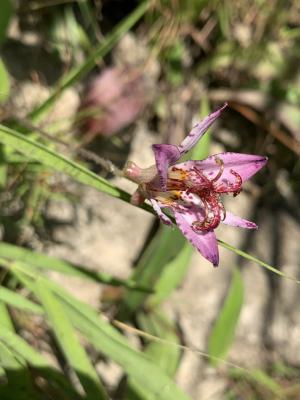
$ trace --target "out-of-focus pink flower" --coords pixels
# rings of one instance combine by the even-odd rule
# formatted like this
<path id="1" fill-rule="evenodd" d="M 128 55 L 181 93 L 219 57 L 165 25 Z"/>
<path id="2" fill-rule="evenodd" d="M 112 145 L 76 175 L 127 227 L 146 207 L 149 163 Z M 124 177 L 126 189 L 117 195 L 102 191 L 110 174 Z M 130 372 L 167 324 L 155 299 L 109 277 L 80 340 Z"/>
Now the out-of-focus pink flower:
<path id="1" fill-rule="evenodd" d="M 111 135 L 119 131 L 134 121 L 144 108 L 146 101 L 145 88 L 142 75 L 136 68 L 130 67 L 113 67 L 106 69 L 99 75 L 90 82 L 89 88 L 82 103 L 81 110 L 83 117 L 84 124 L 83 125 L 84 133 L 93 137 L 97 135 Z"/>
<path id="2" fill-rule="evenodd" d="M 156 164 L 146 169 L 142 169 L 132 162 L 128 162 L 124 169 L 125 176 L 138 184 L 138 189 L 132 196 L 132 204 L 140 204 L 147 198 L 164 224 L 171 225 L 172 221 L 162 210 L 169 210 L 174 217 L 177 225 L 185 237 L 196 247 L 199 252 L 215 266 L 219 265 L 219 255 L 216 237 L 214 230 L 221 222 L 233 226 L 251 229 L 258 229 L 256 224 L 234 215 L 225 209 L 221 199 L 221 195 L 231 193 L 234 197 L 238 195 L 242 189 L 242 184 L 260 170 L 267 163 L 267 158 L 263 156 L 226 152 L 211 156 L 204 160 L 188 161 L 176 164 L 178 160 L 194 146 L 211 125 L 220 115 L 227 105 L 226 103 L 222 108 L 211 114 L 195 126 L 179 146 L 164 144 L 154 144 L 153 148 Z"/>

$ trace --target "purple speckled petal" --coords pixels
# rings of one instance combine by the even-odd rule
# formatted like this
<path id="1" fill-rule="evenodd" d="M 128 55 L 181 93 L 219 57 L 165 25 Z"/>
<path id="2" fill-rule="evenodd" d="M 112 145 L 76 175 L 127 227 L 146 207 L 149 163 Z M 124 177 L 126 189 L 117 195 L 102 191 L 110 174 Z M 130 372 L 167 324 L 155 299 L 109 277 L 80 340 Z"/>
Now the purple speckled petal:
<path id="1" fill-rule="evenodd" d="M 216 267 L 219 263 L 219 254 L 217 242 L 216 237 L 214 231 L 209 231 L 196 233 L 192 227 L 192 223 L 198 219 L 197 215 L 197 211 L 194 212 L 190 211 L 189 212 L 183 213 L 174 212 L 175 217 L 177 225 L 183 234 L 196 248 L 200 253 Z"/>
<path id="2" fill-rule="evenodd" d="M 223 110 L 227 107 L 227 103 L 225 103 L 222 107 L 208 116 L 202 121 L 195 125 L 188 135 L 182 142 L 178 147 L 178 148 L 180 152 L 181 156 L 187 153 L 199 140 L 212 124 L 221 114 Z"/>
<path id="3" fill-rule="evenodd" d="M 224 164 L 224 170 L 217 182 L 221 184 L 222 182 L 227 183 L 234 183 L 236 180 L 236 176 L 230 172 L 231 170 L 240 175 L 242 182 L 246 181 L 261 169 L 267 163 L 267 157 L 263 156 L 238 153 L 224 152 L 226 153 L 220 153 L 209 157 L 201 161 L 189 161 L 175 165 L 178 168 L 188 171 L 195 167 L 202 171 L 209 179 L 213 179 L 217 175 L 220 170 L 220 165 L 215 160 L 221 160 Z"/>
<path id="4" fill-rule="evenodd" d="M 165 214 L 164 214 L 157 201 L 153 199 L 149 199 L 150 202 L 153 208 L 162 222 L 167 225 L 171 225 L 173 224 L 170 218 Z"/>
<path id="5" fill-rule="evenodd" d="M 159 183 L 162 189 L 162 190 L 166 190 L 167 175 L 169 166 L 175 163 L 180 157 L 180 153 L 177 146 L 166 144 L 154 144 L 152 147 L 156 161 L 156 165 L 158 172 Z"/>
<path id="6" fill-rule="evenodd" d="M 224 220 L 222 222 L 225 224 L 230 225 L 235 227 L 239 227 L 249 229 L 258 229 L 258 226 L 253 222 L 247 220 L 235 215 L 230 212 L 226 211 L 226 216 Z"/>

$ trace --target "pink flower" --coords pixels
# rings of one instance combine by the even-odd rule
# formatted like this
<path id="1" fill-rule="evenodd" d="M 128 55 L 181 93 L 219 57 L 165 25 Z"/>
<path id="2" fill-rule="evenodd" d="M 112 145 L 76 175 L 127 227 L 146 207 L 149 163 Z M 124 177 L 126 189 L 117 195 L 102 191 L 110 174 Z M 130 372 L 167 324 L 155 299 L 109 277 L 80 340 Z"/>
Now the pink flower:
<path id="1" fill-rule="evenodd" d="M 84 133 L 92 138 L 98 135 L 110 135 L 114 134 L 135 121 L 146 105 L 146 90 L 142 74 L 138 70 L 131 67 L 113 67 L 105 69 L 91 81 L 83 102 L 81 106 L 81 112 L 86 111 L 86 117 L 83 124 L 83 129 Z"/>
<path id="2" fill-rule="evenodd" d="M 157 164 L 143 170 L 132 162 L 128 162 L 124 169 L 124 175 L 139 185 L 137 190 L 132 196 L 132 204 L 141 204 L 145 199 L 149 200 L 153 208 L 163 223 L 171 225 L 172 221 L 162 210 L 167 210 L 173 214 L 177 225 L 183 234 L 197 249 L 201 254 L 215 266 L 219 265 L 219 255 L 217 241 L 214 230 L 221 222 L 233 226 L 251 229 L 258 229 L 256 224 L 234 215 L 225 209 L 220 198 L 222 194 L 231 194 L 235 197 L 241 192 L 243 183 L 260 170 L 267 163 L 267 158 L 263 156 L 226 152 L 211 156 L 204 160 L 193 160 L 175 164 L 178 160 L 194 146 L 211 125 L 221 114 L 228 104 L 225 104 L 222 108 L 211 114 L 195 126 L 179 146 L 164 144 L 156 144 L 152 146 Z"/>

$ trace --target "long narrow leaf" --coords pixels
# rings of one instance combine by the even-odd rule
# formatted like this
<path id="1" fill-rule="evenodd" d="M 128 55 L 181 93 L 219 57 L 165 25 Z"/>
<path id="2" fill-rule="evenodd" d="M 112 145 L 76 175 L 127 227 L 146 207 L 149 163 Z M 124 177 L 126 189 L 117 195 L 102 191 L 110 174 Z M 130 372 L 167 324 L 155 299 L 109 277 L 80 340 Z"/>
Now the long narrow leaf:
<path id="1" fill-rule="evenodd" d="M 129 202 L 129 195 L 125 192 L 115 187 L 103 178 L 90 171 L 79 164 L 74 162 L 60 154 L 51 150 L 47 147 L 7 127 L 0 125 L 0 142 L 7 145 L 24 154 L 30 159 L 34 159 L 40 162 L 40 163 L 72 177 L 79 182 L 93 187 L 103 192 L 124 200 Z"/>
<path id="2" fill-rule="evenodd" d="M 144 351 L 145 354 L 170 377 L 174 376 L 179 363 L 181 348 L 175 345 L 179 343 L 179 338 L 176 333 L 176 329 L 174 324 L 166 318 L 166 316 L 162 313 L 155 312 L 155 313 L 146 314 L 142 312 L 138 316 L 139 325 L 143 330 L 145 332 L 168 341 L 168 345 L 167 343 L 156 341 L 151 341 L 146 347 Z M 152 395 L 138 382 L 133 379 L 128 379 L 128 388 L 124 398 L 127 400 L 135 399 L 148 400 L 152 400 Z M 169 342 L 174 344 L 174 346 L 170 345 Z"/>
<path id="3" fill-rule="evenodd" d="M 153 290 L 141 287 L 131 280 L 124 280 L 113 277 L 107 273 L 96 271 L 90 271 L 87 267 L 76 265 L 61 259 L 18 246 L 13 245 L 9 243 L 0 242 L 0 257 L 13 261 L 22 261 L 29 264 L 29 269 L 31 265 L 42 269 L 56 271 L 61 273 L 78 277 L 85 279 L 89 279 L 114 286 L 123 286 L 127 288 L 150 293 Z"/>
<path id="4" fill-rule="evenodd" d="M 43 314 L 43 309 L 38 305 L 27 299 L 23 296 L 4 287 L 0 287 L 0 301 L 1 301 L 9 305 L 20 309 L 26 311 L 33 312 L 31 313 Z"/>
<path id="5" fill-rule="evenodd" d="M 21 337 L 5 327 L 1 326 L 0 333 L 0 343 L 3 343 L 11 353 L 17 360 L 23 360 L 35 369 L 36 373 L 46 379 L 49 384 L 53 384 L 56 389 L 65 394 L 63 398 L 68 398 L 76 400 L 80 398 L 78 394 L 74 390 L 71 385 L 59 371 L 54 370 L 43 356 L 33 348 Z M 23 369 L 26 368 L 23 362 Z M 24 400 L 28 400 L 27 396 Z"/>
<path id="6" fill-rule="evenodd" d="M 47 314 L 51 326 L 55 334 L 57 340 L 68 361 L 72 367 L 74 369 L 84 388 L 88 399 L 108 399 L 105 391 L 100 382 L 100 379 L 87 356 L 84 347 L 80 344 L 75 332 L 64 310 L 58 301 L 40 278 L 36 282 L 36 292 Z"/>
<path id="7" fill-rule="evenodd" d="M 243 293 L 244 293 L 242 277 L 239 271 L 236 268 L 233 272 L 232 281 L 227 295 L 224 304 L 221 309 L 217 320 L 212 330 L 209 340 L 208 350 L 210 355 L 217 358 L 212 358 L 211 362 L 216 366 L 218 362 L 217 357 L 221 359 L 225 358 L 229 350 L 231 344 L 234 338 L 235 331 L 238 321 L 243 302 Z"/>
<path id="8" fill-rule="evenodd" d="M 34 390 L 31 380 L 30 373 L 24 361 L 22 362 L 15 357 L 13 353 L 4 343 L 0 342 L 0 366 L 4 368 L 6 374 L 7 382 L 0 385 L 0 398 L 6 400 L 4 399 L 9 399 L 24 400 L 29 399 L 36 400 L 40 398 Z"/>
<path id="9" fill-rule="evenodd" d="M 183 247 L 175 258 L 166 264 L 159 279 L 154 287 L 154 294 L 150 296 L 146 304 L 147 308 L 152 308 L 156 307 L 171 294 L 174 289 L 178 287 L 184 278 L 186 274 L 190 261 L 193 251 L 192 247 L 187 241 Z"/>
<path id="10" fill-rule="evenodd" d="M 108 323 L 98 316 L 92 308 L 76 299 L 65 291 L 58 285 L 44 278 L 39 278 L 57 295 L 60 300 L 73 324 L 78 328 L 94 347 L 120 365 L 129 376 L 133 378 L 146 388 L 154 397 L 163 400 L 186 400 L 190 398 L 182 392 L 167 375 L 144 355 L 131 347 L 124 336 L 123 336 Z M 35 290 L 33 282 L 35 277 L 31 275 L 26 276 L 28 271 L 20 265 L 15 264 L 11 266 L 11 270 L 17 278 L 31 290 Z"/>

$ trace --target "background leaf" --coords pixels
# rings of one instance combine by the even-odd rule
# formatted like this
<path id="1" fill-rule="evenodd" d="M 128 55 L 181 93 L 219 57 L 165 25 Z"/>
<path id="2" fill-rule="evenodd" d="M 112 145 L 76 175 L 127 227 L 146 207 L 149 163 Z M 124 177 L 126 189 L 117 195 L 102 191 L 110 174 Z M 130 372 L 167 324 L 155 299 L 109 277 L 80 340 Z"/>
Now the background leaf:
<path id="1" fill-rule="evenodd" d="M 239 318 L 241 309 L 243 304 L 244 292 L 244 288 L 241 275 L 238 269 L 234 269 L 231 282 L 230 287 L 216 321 L 214 325 L 209 338 L 208 351 L 211 356 L 224 359 L 229 351 L 230 346 L 234 339 L 235 331 Z M 218 365 L 219 361 L 213 358 L 211 361 L 213 365 Z"/>
<path id="2" fill-rule="evenodd" d="M 0 57 L 0 104 L 5 102 L 8 98 L 10 93 L 10 80 L 9 75 L 6 68 L 5 64 L 4 64 L 2 59 Z M 1 20 L 0 23 L 1 25 Z M 1 12 L 0 14 L 1 16 Z"/>
<path id="3" fill-rule="evenodd" d="M 9 22 L 13 14 L 13 8 L 11 0 L 1 0 L 1 4 L 0 21 L 0 46 L 4 41 L 6 36 L 6 32 L 8 27 Z"/>

